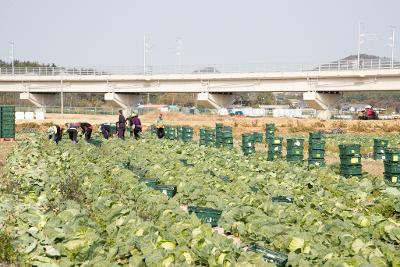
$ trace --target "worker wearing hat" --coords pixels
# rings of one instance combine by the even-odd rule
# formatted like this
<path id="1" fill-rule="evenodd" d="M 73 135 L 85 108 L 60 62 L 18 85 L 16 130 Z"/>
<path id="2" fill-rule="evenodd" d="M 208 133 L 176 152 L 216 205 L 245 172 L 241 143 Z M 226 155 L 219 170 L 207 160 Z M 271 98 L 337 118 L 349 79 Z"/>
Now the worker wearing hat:
<path id="1" fill-rule="evenodd" d="M 48 130 L 48 134 L 49 140 L 53 140 L 57 145 L 60 140 L 61 142 L 62 137 L 62 129 L 57 125 L 52 125 L 54 126 L 50 126 Z"/>
<path id="2" fill-rule="evenodd" d="M 137 139 L 139 139 L 140 135 L 140 132 L 142 132 L 141 120 L 139 119 L 138 114 L 134 113 L 132 113 L 132 122 L 134 137 Z"/>
<path id="3" fill-rule="evenodd" d="M 159 139 L 163 138 L 165 134 L 164 127 L 164 122 L 162 114 L 159 114 L 159 116 L 156 123 L 157 135 Z"/>

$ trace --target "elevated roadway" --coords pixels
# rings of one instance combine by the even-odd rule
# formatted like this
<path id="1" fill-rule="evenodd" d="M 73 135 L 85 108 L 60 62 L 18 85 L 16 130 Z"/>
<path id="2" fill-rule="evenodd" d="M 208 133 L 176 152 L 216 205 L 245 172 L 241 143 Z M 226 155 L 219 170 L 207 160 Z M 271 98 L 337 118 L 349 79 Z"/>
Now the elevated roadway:
<path id="1" fill-rule="evenodd" d="M 316 68 L 287 71 L 255 70 L 245 72 L 235 71 L 219 71 L 216 67 L 184 72 L 178 71 L 140 74 L 131 69 L 108 69 L 95 68 L 85 69 L 69 68 L 25 68 L 12 70 L 8 69 L 0 69 L 0 92 L 20 92 L 20 98 L 31 102 L 38 106 L 47 106 L 61 93 L 104 93 L 105 100 L 112 101 L 125 109 L 134 106 L 141 101 L 143 94 L 152 93 L 198 93 L 198 101 L 203 101 L 216 108 L 228 106 L 232 103 L 237 93 L 250 92 L 303 92 L 304 99 L 314 108 L 322 110 L 329 110 L 339 100 L 341 92 L 374 91 L 392 91 L 400 90 L 400 65 L 390 65 L 386 62 L 368 62 L 357 68 L 353 61 L 337 62 L 333 66 L 325 64 L 320 65 Z"/>

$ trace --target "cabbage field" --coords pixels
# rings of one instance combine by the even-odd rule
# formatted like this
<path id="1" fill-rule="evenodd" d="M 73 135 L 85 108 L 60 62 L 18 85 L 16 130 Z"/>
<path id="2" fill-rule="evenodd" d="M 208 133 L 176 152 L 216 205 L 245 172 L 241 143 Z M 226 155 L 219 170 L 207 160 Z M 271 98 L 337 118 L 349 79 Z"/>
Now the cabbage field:
<path id="1" fill-rule="evenodd" d="M 400 266 L 400 190 L 386 185 L 382 177 L 342 178 L 328 167 L 310 169 L 305 165 L 288 163 L 284 161 L 267 161 L 265 152 L 245 157 L 238 149 L 203 147 L 194 142 L 185 143 L 173 140 L 158 140 L 150 136 L 140 140 L 103 140 L 101 147 L 81 141 L 75 146 L 65 139 L 58 145 L 48 141 L 43 135 L 36 133 L 17 143 L 5 166 L 5 182 L 0 188 L 0 261 L 40 266 L 273 266 L 362 266 Z M 187 212 L 190 206 L 211 208 L 223 211 L 216 227 L 201 221 L 195 214 Z M 170 199 L 162 192 L 146 185 L 147 179 L 156 179 L 160 185 L 176 185 L 176 194 Z M 273 255 L 254 249 L 255 245 L 278 253 Z M 280 196 L 289 201 L 272 201 Z"/>

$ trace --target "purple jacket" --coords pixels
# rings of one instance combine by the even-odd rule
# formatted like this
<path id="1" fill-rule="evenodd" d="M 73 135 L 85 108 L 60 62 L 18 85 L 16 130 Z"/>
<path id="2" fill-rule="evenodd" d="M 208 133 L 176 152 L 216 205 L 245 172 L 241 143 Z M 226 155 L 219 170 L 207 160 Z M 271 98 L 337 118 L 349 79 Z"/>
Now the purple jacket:
<path id="1" fill-rule="evenodd" d="M 141 122 L 139 118 L 137 117 L 133 117 L 132 120 L 132 125 L 134 125 L 136 127 L 141 127 Z"/>

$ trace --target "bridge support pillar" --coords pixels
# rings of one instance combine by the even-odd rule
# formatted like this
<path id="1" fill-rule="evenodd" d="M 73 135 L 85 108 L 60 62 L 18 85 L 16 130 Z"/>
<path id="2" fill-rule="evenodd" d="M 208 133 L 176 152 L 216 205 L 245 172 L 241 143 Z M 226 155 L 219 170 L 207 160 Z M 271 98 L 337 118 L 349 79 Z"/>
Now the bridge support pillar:
<path id="1" fill-rule="evenodd" d="M 324 119 L 329 119 L 331 116 L 331 111 L 337 103 L 341 97 L 340 93 L 338 92 L 307 92 L 303 93 L 303 100 L 311 107 L 317 110 L 318 114 L 317 114 L 319 118 Z"/>
<path id="2" fill-rule="evenodd" d="M 107 101 L 111 101 L 118 106 L 124 109 L 130 109 L 133 107 L 138 105 L 142 99 L 141 95 L 132 93 L 116 93 L 110 92 L 112 93 L 105 93 L 104 99 Z"/>
<path id="3" fill-rule="evenodd" d="M 198 101 L 205 104 L 205 105 L 209 107 L 218 109 L 222 108 L 227 107 L 230 105 L 232 105 L 235 99 L 235 95 L 232 93 L 217 93 L 201 92 L 203 93 L 198 93 L 197 97 L 197 101 Z"/>
<path id="4" fill-rule="evenodd" d="M 23 92 L 25 93 L 20 93 L 20 99 L 22 100 L 26 100 L 38 107 L 43 107 L 53 105 L 56 103 L 57 99 L 57 93 L 37 93 Z"/>

